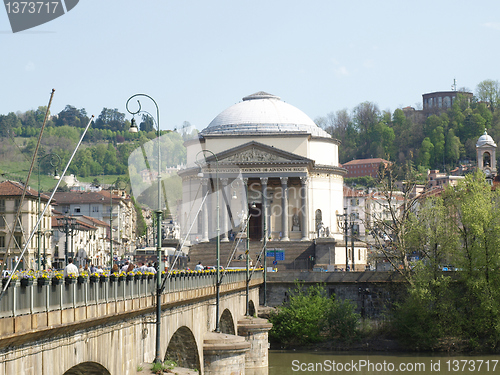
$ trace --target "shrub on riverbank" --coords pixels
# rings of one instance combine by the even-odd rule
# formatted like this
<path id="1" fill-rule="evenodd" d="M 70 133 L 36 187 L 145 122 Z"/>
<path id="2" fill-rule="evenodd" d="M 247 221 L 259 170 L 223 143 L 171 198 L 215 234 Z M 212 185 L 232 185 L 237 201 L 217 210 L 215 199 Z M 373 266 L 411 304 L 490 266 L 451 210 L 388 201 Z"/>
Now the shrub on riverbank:
<path id="1" fill-rule="evenodd" d="M 353 303 L 349 301 L 342 301 L 335 299 L 335 296 L 328 297 L 326 289 L 320 285 L 311 286 L 305 289 L 300 283 L 296 283 L 294 290 L 290 290 L 289 301 L 278 307 L 276 312 L 271 312 L 270 321 L 273 325 L 270 335 L 270 340 L 285 347 L 298 346 L 321 342 L 325 340 L 334 338 L 344 340 L 355 337 L 360 316 L 354 312 L 355 308 Z"/>

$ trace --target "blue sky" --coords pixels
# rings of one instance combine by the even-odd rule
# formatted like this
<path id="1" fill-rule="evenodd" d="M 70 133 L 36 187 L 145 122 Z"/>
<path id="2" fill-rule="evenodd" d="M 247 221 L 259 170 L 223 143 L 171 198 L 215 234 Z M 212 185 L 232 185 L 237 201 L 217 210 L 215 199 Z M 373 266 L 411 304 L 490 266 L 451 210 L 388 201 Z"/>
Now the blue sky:
<path id="1" fill-rule="evenodd" d="M 382 110 L 393 111 L 397 108 L 421 103 L 421 95 L 426 92 L 450 90 L 455 77 L 458 85 L 474 91 L 478 83 L 486 79 L 499 80 L 500 0 L 469 2 L 458 0 L 409 1 L 405 0 L 310 0 L 253 0 L 172 1 L 148 0 L 81 0 L 75 8 L 60 18 L 30 30 L 12 34 L 5 10 L 0 9 L 1 83 L 0 114 L 33 109 L 48 103 L 51 89 L 56 88 L 51 113 L 59 113 L 68 103 L 98 116 L 103 107 L 117 108 L 124 113 L 126 99 L 135 93 L 144 92 L 155 98 L 160 107 L 161 129 L 172 129 L 187 121 L 200 130 L 207 126 L 216 115 L 245 96 L 261 90 L 266 91 L 299 108 L 313 119 L 344 108 L 350 110 L 363 101 L 375 102 Z M 153 113 L 154 107 L 143 101 L 143 108 Z"/>

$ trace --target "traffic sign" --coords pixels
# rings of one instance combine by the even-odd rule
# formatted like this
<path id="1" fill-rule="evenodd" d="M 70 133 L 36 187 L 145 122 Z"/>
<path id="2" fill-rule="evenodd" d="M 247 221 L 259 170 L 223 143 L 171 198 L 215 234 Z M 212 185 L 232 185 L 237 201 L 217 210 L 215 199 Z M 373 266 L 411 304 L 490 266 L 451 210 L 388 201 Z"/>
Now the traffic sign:
<path id="1" fill-rule="evenodd" d="M 267 249 L 266 253 L 266 257 L 274 258 L 275 260 L 280 261 L 284 261 L 285 259 L 285 254 L 283 249 Z"/>

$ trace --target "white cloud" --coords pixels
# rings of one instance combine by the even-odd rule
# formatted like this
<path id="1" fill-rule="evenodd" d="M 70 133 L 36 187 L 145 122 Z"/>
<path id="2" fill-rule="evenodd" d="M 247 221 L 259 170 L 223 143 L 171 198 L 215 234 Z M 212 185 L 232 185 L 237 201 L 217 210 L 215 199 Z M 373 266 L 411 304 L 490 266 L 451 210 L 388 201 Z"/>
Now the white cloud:
<path id="1" fill-rule="evenodd" d="M 374 61 L 371 59 L 367 60 L 366 59 L 363 63 L 363 66 L 366 68 L 372 68 L 374 65 Z"/>
<path id="2" fill-rule="evenodd" d="M 25 70 L 29 72 L 30 72 L 35 70 L 35 64 L 32 62 L 30 62 L 25 65 Z"/>
<path id="3" fill-rule="evenodd" d="M 345 76 L 349 75 L 349 72 L 345 66 L 340 66 L 335 68 L 335 72 L 336 74 Z"/>
<path id="4" fill-rule="evenodd" d="M 488 22 L 483 24 L 484 27 L 496 30 L 500 30 L 500 23 L 494 22 Z"/>
<path id="5" fill-rule="evenodd" d="M 335 74 L 343 76 L 345 76 L 349 75 L 349 72 L 346 66 L 339 64 L 341 63 L 334 58 L 331 59 L 331 60 L 334 66 L 334 70 Z"/>

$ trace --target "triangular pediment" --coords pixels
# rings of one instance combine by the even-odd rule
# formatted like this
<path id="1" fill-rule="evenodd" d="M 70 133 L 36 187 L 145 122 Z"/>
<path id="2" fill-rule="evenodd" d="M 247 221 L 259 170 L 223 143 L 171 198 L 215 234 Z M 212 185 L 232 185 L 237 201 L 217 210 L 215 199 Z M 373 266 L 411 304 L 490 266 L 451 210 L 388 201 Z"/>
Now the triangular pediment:
<path id="1" fill-rule="evenodd" d="M 247 143 L 222 152 L 216 155 L 219 163 L 230 163 L 234 164 L 245 163 L 312 163 L 312 160 L 293 153 L 288 152 L 283 150 L 254 141 L 252 141 Z M 208 162 L 212 157 L 207 159 Z"/>

